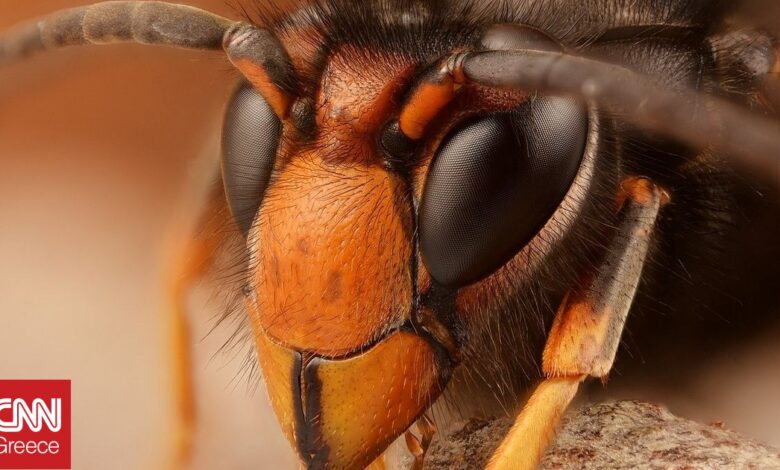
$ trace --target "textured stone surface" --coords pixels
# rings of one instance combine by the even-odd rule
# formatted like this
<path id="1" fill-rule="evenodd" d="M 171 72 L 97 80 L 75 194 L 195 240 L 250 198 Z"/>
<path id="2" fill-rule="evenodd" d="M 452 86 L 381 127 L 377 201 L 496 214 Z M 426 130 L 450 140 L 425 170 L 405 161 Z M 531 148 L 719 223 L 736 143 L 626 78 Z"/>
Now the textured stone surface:
<path id="1" fill-rule="evenodd" d="M 674 416 L 668 410 L 652 404 L 630 401 L 622 401 L 590 405 L 573 410 L 565 418 L 555 442 L 548 450 L 542 463 L 542 469 L 687 469 L 780 469 L 780 451 L 749 440 L 719 425 L 705 425 Z M 492 421 L 474 420 L 458 424 L 435 440 L 426 459 L 426 469 L 481 469 L 512 423 L 508 418 Z"/>

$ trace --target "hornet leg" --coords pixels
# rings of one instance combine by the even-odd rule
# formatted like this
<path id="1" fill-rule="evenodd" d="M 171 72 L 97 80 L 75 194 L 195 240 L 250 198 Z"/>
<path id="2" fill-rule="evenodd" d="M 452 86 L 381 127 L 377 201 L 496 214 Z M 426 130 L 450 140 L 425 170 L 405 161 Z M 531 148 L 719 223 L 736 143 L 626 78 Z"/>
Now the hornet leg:
<path id="1" fill-rule="evenodd" d="M 651 235 L 661 208 L 668 198 L 662 190 L 645 178 L 629 178 L 622 183 L 620 223 L 615 237 L 598 269 L 583 281 L 582 287 L 569 293 L 560 306 L 545 347 L 543 358 L 543 371 L 546 377 L 534 392 L 488 465 L 489 470 L 532 469 L 538 465 L 548 444 L 552 441 L 557 425 L 576 393 L 580 383 L 589 376 L 604 380 L 612 367 L 628 313 L 635 295 L 651 239 Z"/>
<path id="2" fill-rule="evenodd" d="M 176 240 L 173 249 L 175 254 L 169 264 L 166 294 L 167 305 L 165 318 L 171 331 L 170 348 L 170 365 L 172 369 L 174 401 L 176 406 L 171 446 L 173 446 L 170 468 L 183 469 L 190 467 L 193 450 L 193 439 L 196 423 L 193 376 L 191 331 L 186 307 L 188 295 L 199 280 L 204 277 L 213 264 L 216 251 L 223 241 L 226 224 L 225 217 L 224 200 L 217 198 L 209 203 L 202 213 L 194 233 Z"/>

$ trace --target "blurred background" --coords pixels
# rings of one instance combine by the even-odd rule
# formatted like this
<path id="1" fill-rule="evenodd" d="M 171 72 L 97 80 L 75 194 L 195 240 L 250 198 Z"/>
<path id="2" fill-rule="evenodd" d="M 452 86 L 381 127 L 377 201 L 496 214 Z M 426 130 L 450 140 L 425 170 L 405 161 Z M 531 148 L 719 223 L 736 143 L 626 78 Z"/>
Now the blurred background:
<path id="1" fill-rule="evenodd" d="M 163 279 L 166 245 L 172 224 L 182 217 L 193 180 L 203 181 L 216 167 L 207 163 L 216 161 L 223 108 L 236 78 L 221 55 L 163 48 L 124 46 L 76 48 L 46 55 L 0 70 L 0 324 L 0 378 L 67 378 L 73 381 L 73 469 L 155 469 L 164 461 L 173 408 L 167 355 L 168 325 L 163 316 Z M 240 374 L 243 355 L 218 353 L 232 327 L 226 326 L 207 336 L 220 306 L 211 301 L 207 288 L 192 298 L 200 425 L 197 469 L 294 468 L 294 461 L 269 408 L 263 387 L 250 386 Z M 92 2 L 71 0 L 3 0 L 0 4 L 0 28 L 59 9 Z M 191 4 L 234 18 L 236 14 L 223 0 L 187 0 Z"/>
<path id="2" fill-rule="evenodd" d="M 73 381 L 73 469 L 160 469 L 173 414 L 167 352 L 168 326 L 162 315 L 162 276 L 170 225 L 181 218 L 192 181 L 203 180 L 216 156 L 222 110 L 235 78 L 221 55 L 132 45 L 67 49 L 0 70 L 0 339 L 0 378 L 67 378 Z M 262 385 L 253 386 L 240 377 L 243 357 L 217 352 L 232 329 L 228 326 L 207 334 L 219 309 L 207 301 L 209 294 L 203 291 L 192 298 L 195 340 L 197 395 L 201 424 L 197 440 L 196 469 L 295 468 L 293 459 L 269 409 Z M 725 352 L 670 386 L 638 382 L 609 389 L 611 396 L 648 399 L 667 404 L 674 412 L 705 422 L 719 421 L 753 438 L 780 446 L 780 370 L 780 327 L 771 327 L 745 345 Z M 57 9 L 91 2 L 71 0 L 3 0 L 0 4 L 0 30 L 20 21 Z M 235 11 L 222 0 L 186 0 L 190 4 L 236 18 Z"/>

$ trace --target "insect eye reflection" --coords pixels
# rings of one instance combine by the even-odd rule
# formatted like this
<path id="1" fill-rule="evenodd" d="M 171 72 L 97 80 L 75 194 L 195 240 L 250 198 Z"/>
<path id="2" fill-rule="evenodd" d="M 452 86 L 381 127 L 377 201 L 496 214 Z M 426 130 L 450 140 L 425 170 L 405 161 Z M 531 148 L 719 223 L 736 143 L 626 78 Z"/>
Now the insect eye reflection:
<path id="1" fill-rule="evenodd" d="M 441 284 L 459 287 L 476 281 L 488 275 L 504 264 L 537 233 L 560 203 L 574 179 L 584 153 L 588 127 L 587 108 L 574 99 L 561 97 L 542 97 L 528 102 L 512 113 L 495 115 L 465 122 L 458 127 L 445 139 L 432 164 L 425 186 L 419 215 L 421 250 L 425 264 L 432 276 Z"/>

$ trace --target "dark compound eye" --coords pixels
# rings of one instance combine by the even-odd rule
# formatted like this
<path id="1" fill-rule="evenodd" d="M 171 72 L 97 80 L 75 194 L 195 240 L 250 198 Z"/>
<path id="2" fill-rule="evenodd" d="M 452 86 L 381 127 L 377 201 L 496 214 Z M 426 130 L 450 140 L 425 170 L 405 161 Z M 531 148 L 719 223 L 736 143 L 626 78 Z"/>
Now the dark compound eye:
<path id="1" fill-rule="evenodd" d="M 423 259 L 432 277 L 441 284 L 458 287 L 472 283 L 492 273 L 508 261 L 535 236 L 563 199 L 577 172 L 584 153 L 588 127 L 587 109 L 576 100 L 562 97 L 542 97 L 526 104 L 513 113 L 485 117 L 462 124 L 445 139 L 431 166 L 424 189 L 419 215 L 420 240 Z"/>
<path id="2" fill-rule="evenodd" d="M 281 122 L 267 103 L 248 83 L 237 89 L 228 106 L 222 132 L 222 174 L 228 203 L 232 214 L 238 226 L 245 235 L 248 233 L 260 205 L 262 197 L 273 170 L 278 147 L 281 129 Z"/>

